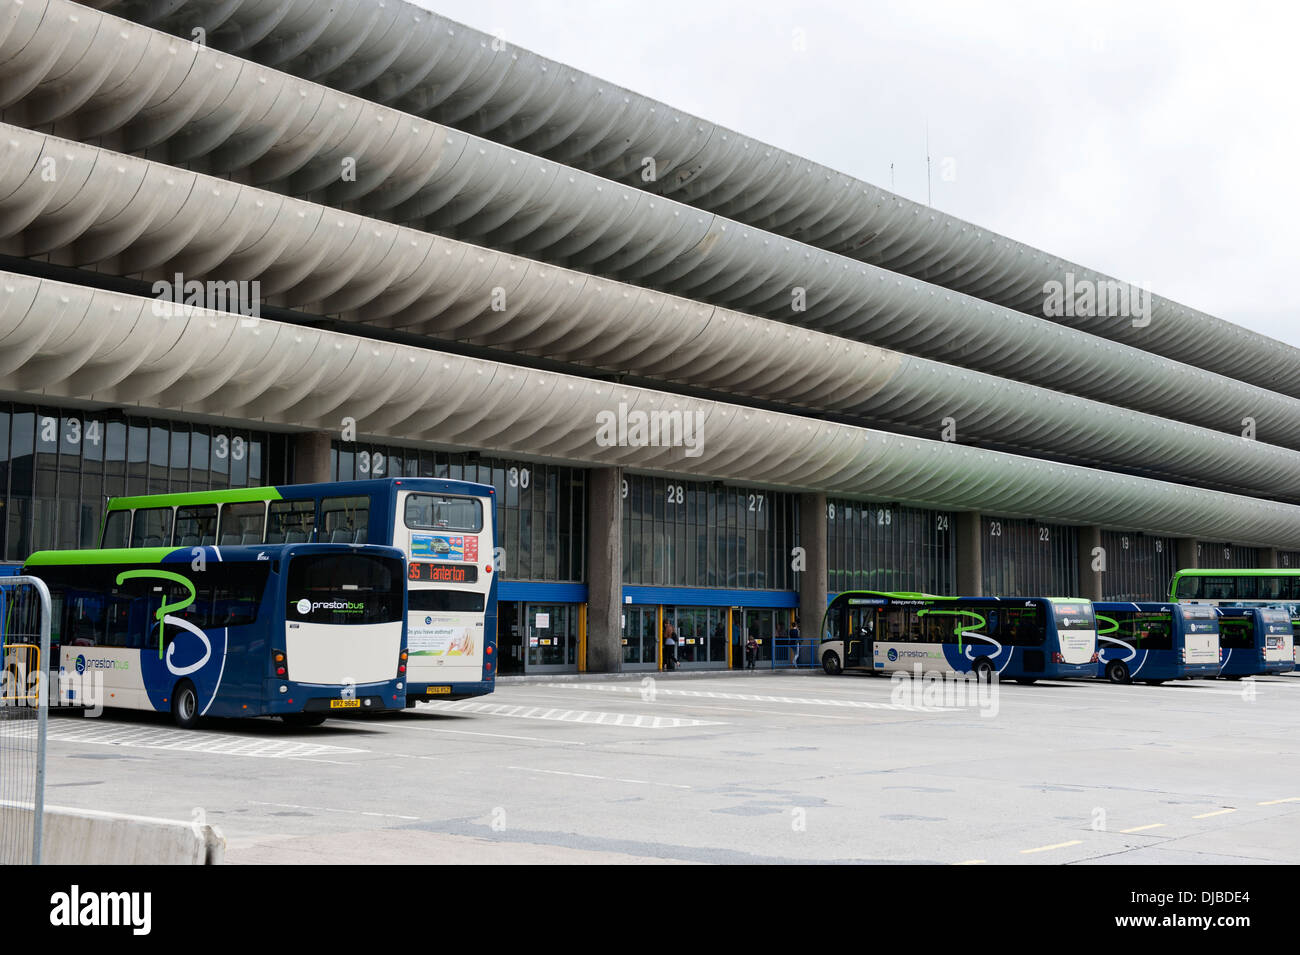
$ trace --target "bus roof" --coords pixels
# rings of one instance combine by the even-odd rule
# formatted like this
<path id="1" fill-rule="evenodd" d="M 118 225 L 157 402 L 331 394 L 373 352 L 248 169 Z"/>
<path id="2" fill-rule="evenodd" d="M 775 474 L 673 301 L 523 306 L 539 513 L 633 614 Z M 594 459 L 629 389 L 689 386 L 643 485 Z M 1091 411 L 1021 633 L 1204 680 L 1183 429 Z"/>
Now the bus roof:
<path id="1" fill-rule="evenodd" d="M 195 556 L 195 547 L 164 547 L 37 551 L 29 556 L 23 566 L 72 566 L 87 565 L 189 563 Z M 210 552 L 213 563 L 250 562 L 280 558 L 288 551 L 299 553 L 359 552 L 387 556 L 406 557 L 399 548 L 377 544 L 352 544 L 317 542 L 304 542 L 291 544 L 207 545 L 200 547 L 205 553 Z"/>
<path id="2" fill-rule="evenodd" d="M 407 489 L 467 494 L 477 496 L 490 496 L 495 494 L 495 486 L 478 483 L 441 478 L 395 477 L 336 482 L 326 482 L 286 485 L 115 497 L 109 500 L 107 507 L 109 511 L 150 507 L 234 503 L 323 495 L 327 494 L 336 495 L 363 492 L 381 484 L 403 487 Z"/>
<path id="3" fill-rule="evenodd" d="M 1265 568 L 1231 569 L 1193 568 L 1175 571 L 1174 577 L 1187 576 L 1295 576 L 1300 575 L 1300 568 Z"/>

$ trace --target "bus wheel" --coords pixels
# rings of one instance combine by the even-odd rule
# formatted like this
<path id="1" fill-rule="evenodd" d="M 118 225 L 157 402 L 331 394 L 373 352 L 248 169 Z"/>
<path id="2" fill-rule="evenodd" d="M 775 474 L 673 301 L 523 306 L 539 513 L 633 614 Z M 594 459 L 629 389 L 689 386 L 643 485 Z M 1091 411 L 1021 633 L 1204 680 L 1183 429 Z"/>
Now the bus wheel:
<path id="1" fill-rule="evenodd" d="M 822 660 L 822 665 L 826 673 L 830 675 L 836 675 L 842 672 L 842 666 L 839 657 L 834 651 L 829 650 L 824 653 Z"/>
<path id="2" fill-rule="evenodd" d="M 1106 676 L 1109 681 L 1116 684 L 1130 684 L 1131 678 L 1127 666 L 1121 661 L 1113 661 L 1106 666 Z"/>
<path id="3" fill-rule="evenodd" d="M 326 714 L 313 712 L 283 714 L 281 718 L 288 725 L 296 727 L 311 727 L 318 726 L 324 723 L 327 718 Z"/>
<path id="4" fill-rule="evenodd" d="M 177 684 L 173 691 L 171 709 L 173 720 L 180 729 L 193 729 L 199 724 L 199 711 L 196 691 L 192 683 L 186 679 Z"/>
<path id="5" fill-rule="evenodd" d="M 972 667 L 972 671 L 978 683 L 992 683 L 996 669 L 993 663 L 987 658 L 980 658 L 973 663 Z"/>

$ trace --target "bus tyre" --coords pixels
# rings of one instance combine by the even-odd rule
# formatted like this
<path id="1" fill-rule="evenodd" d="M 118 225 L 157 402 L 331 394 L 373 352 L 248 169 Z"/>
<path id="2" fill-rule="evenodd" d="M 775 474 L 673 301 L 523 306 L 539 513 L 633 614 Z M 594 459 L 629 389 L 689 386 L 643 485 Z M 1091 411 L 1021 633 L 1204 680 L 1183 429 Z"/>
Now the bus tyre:
<path id="1" fill-rule="evenodd" d="M 324 723 L 327 718 L 327 714 L 314 712 L 302 712 L 298 713 L 283 714 L 282 719 L 287 725 L 295 727 L 311 727 L 318 726 Z"/>
<path id="2" fill-rule="evenodd" d="M 176 685 L 172 694 L 171 711 L 174 722 L 181 729 L 193 729 L 198 725 L 200 717 L 196 690 L 191 682 L 187 680 L 183 680 Z"/>
<path id="3" fill-rule="evenodd" d="M 987 658 L 979 658 L 974 663 L 972 667 L 972 671 L 978 683 L 982 683 L 991 684 L 993 680 L 996 669 L 992 661 Z"/>
<path id="4" fill-rule="evenodd" d="M 1107 665 L 1105 673 L 1108 680 L 1113 683 L 1126 685 L 1130 683 L 1131 679 L 1129 671 L 1124 662 L 1120 661 L 1113 661 Z"/>
<path id="5" fill-rule="evenodd" d="M 826 673 L 830 675 L 836 675 L 842 672 L 842 666 L 839 656 L 833 650 L 828 650 L 823 654 L 822 661 L 822 665 Z"/>

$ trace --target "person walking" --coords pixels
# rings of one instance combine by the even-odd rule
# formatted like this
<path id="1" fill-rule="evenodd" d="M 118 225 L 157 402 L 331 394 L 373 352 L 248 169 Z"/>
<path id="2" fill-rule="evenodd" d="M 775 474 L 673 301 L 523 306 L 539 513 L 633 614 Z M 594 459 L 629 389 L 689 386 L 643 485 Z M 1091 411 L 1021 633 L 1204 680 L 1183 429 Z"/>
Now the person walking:
<path id="1" fill-rule="evenodd" d="M 673 625 L 670 621 L 665 621 L 664 630 L 664 670 L 675 670 L 677 642 L 675 636 L 675 631 Z"/>
<path id="2" fill-rule="evenodd" d="M 753 632 L 751 632 L 745 645 L 746 670 L 755 670 L 759 644 Z"/>
<path id="3" fill-rule="evenodd" d="M 790 657 L 791 667 L 797 667 L 801 648 L 801 633 L 796 619 L 790 629 L 788 636 L 791 648 Z"/>

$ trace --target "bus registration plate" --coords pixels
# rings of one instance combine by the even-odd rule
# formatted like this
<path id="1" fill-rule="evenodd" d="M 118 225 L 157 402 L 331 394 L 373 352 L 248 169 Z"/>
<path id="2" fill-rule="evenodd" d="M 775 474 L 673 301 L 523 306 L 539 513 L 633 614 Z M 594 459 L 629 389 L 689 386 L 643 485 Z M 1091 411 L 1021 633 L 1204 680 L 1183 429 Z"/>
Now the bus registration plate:
<path id="1" fill-rule="evenodd" d="M 451 686 L 429 686 L 427 689 L 427 693 L 431 695 L 449 695 L 451 692 Z"/>
<path id="2" fill-rule="evenodd" d="M 355 699 L 335 699 L 330 701 L 330 708 L 359 708 L 361 700 Z"/>

